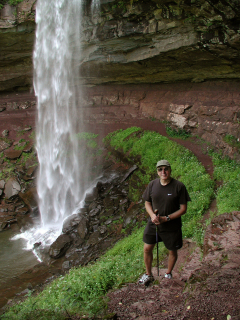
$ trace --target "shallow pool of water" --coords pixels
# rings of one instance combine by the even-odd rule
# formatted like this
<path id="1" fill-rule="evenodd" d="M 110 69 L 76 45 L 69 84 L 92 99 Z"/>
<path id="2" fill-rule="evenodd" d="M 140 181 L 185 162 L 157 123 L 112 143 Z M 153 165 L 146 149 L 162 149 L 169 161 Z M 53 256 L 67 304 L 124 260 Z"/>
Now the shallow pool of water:
<path id="1" fill-rule="evenodd" d="M 11 240 L 11 238 L 18 233 L 8 230 L 0 233 L 0 285 L 4 284 L 7 281 L 21 274 L 34 266 L 39 263 L 36 257 L 32 251 L 24 250 L 26 243 L 25 239 Z"/>

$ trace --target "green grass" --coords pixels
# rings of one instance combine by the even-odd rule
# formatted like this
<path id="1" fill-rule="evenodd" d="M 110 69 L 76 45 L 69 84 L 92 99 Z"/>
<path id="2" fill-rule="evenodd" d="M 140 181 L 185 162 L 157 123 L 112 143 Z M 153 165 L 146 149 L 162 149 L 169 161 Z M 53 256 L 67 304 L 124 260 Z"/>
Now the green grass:
<path id="1" fill-rule="evenodd" d="M 41 319 L 65 319 L 66 313 L 72 314 L 77 313 L 82 316 L 85 314 L 91 316 L 105 309 L 106 305 L 106 299 L 105 295 L 109 290 L 121 287 L 125 282 L 135 281 L 144 270 L 142 236 L 143 232 L 143 228 L 136 230 L 129 236 L 120 241 L 95 263 L 84 267 L 76 268 L 71 269 L 67 275 L 56 280 L 41 293 L 35 297 L 30 297 L 24 302 L 13 307 L 5 314 L 0 319 L 19 320 L 31 319 L 31 316 L 35 315 L 34 318 Z M 166 251 L 162 245 L 159 245 L 159 252 L 160 258 L 165 255 Z"/>
<path id="2" fill-rule="evenodd" d="M 141 128 L 132 127 L 125 130 L 119 130 L 108 135 L 105 139 L 105 143 L 109 143 L 113 147 L 127 153 L 130 161 L 137 163 L 140 169 L 136 173 L 137 179 L 133 177 L 133 184 L 130 183 L 130 196 L 133 201 L 138 201 L 142 196 L 143 189 L 152 179 L 157 177 L 156 170 L 156 164 L 159 159 L 166 159 L 171 163 L 172 169 L 172 176 L 181 181 L 186 185 L 192 201 L 188 205 L 188 209 L 187 214 L 182 217 L 183 223 L 183 235 L 188 238 L 194 237 L 201 244 L 203 236 L 203 228 L 199 222 L 202 216 L 209 206 L 214 196 L 214 183 L 211 178 L 206 172 L 204 167 L 200 164 L 198 160 L 191 152 L 180 145 L 155 132 L 147 131 L 142 131 Z"/>
<path id="3" fill-rule="evenodd" d="M 217 204 L 218 214 L 221 214 L 226 212 L 239 211 L 240 209 L 240 164 L 233 160 L 228 157 L 224 157 L 220 154 L 215 153 L 211 153 L 212 158 L 214 166 L 214 178 L 222 183 L 218 189 L 216 193 Z"/>
<path id="4" fill-rule="evenodd" d="M 15 6 L 23 1 L 24 0 L 0 0 L 0 9 L 2 9 L 5 4 L 8 4 L 12 6 Z"/>

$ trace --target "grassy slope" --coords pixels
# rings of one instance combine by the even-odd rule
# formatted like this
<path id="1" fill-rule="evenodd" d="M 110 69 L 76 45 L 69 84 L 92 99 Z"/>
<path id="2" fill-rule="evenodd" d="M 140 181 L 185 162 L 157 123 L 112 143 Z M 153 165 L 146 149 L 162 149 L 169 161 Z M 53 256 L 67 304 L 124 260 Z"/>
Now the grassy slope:
<path id="1" fill-rule="evenodd" d="M 30 297 L 25 302 L 10 309 L 7 313 L 0 318 L 5 319 L 39 319 L 66 319 L 68 314 L 78 313 L 92 315 L 104 309 L 106 305 L 105 294 L 110 290 L 118 287 L 127 282 L 135 281 L 144 269 L 142 251 L 142 238 L 143 228 L 133 230 L 132 235 L 120 241 L 94 264 L 70 270 L 69 274 L 56 280 L 36 297 Z M 138 187 L 132 183 L 131 194 L 132 198 L 140 199 L 139 188 L 145 186 L 153 176 L 155 171 L 155 163 L 161 158 L 167 158 L 172 165 L 173 175 L 185 183 L 190 194 L 192 201 L 184 218 L 184 237 L 194 237 L 198 242 L 202 240 L 203 227 L 198 222 L 209 205 L 214 193 L 213 189 L 214 185 L 209 176 L 193 154 L 184 148 L 154 132 L 142 132 L 140 128 L 136 127 L 111 133 L 105 140 L 114 148 L 122 150 L 129 159 L 137 161 L 140 169 L 138 175 Z M 240 165 L 227 159 L 222 160 L 218 155 L 212 154 L 215 167 L 215 177 L 225 181 L 217 194 L 218 206 L 220 213 L 233 210 L 240 210 L 239 198 L 239 173 Z M 235 198 L 228 202 L 229 192 L 234 192 Z M 161 245 L 160 251 L 163 256 L 166 250 Z"/>

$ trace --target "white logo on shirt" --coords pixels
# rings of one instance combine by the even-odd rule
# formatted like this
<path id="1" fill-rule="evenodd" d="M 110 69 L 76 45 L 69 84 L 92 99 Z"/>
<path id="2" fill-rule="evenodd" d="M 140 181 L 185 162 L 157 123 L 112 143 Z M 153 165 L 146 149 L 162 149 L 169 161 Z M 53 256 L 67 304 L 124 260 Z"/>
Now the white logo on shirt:
<path id="1" fill-rule="evenodd" d="M 172 195 L 173 194 L 168 194 L 168 196 Z"/>

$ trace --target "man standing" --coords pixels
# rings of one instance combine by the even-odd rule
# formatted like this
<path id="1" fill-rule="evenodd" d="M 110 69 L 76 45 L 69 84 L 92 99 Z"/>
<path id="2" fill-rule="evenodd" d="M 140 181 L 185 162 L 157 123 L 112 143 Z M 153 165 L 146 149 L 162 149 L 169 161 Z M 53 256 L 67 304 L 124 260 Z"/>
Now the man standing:
<path id="1" fill-rule="evenodd" d="M 156 236 L 156 225 L 158 230 L 157 234 L 158 242 L 164 241 L 163 242 L 165 246 L 169 251 L 168 262 L 168 268 L 164 278 L 171 279 L 172 277 L 172 271 L 177 260 L 178 255 L 176 251 L 182 247 L 181 216 L 187 212 L 187 202 L 191 200 L 184 184 L 181 182 L 171 177 L 171 168 L 170 163 L 166 160 L 159 160 L 156 166 L 157 170 L 158 178 L 150 182 L 143 195 L 143 199 L 145 200 L 145 207 L 150 217 L 144 232 L 143 240 L 144 242 L 144 260 L 146 268 L 146 272 L 139 281 L 140 284 L 147 284 L 154 280 L 152 273 L 153 250 L 157 241 Z"/>

